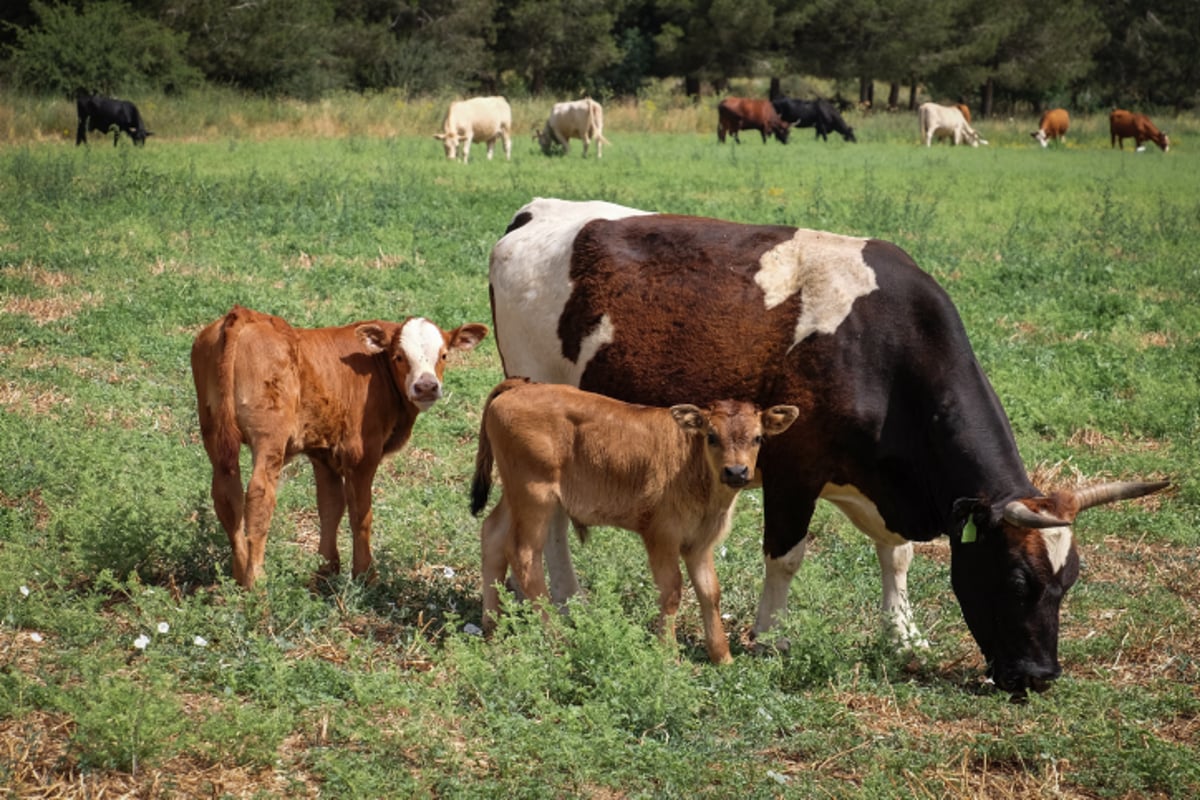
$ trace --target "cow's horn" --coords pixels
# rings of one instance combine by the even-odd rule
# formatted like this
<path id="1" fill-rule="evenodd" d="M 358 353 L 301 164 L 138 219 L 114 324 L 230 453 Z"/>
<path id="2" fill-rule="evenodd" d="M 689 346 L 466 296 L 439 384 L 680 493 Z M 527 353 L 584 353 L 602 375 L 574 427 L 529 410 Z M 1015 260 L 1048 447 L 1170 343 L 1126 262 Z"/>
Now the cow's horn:
<path id="1" fill-rule="evenodd" d="M 1067 526 L 1071 523 L 1046 514 L 1042 514 L 1031 509 L 1020 501 L 1012 501 L 1005 506 L 1003 520 L 1015 526 L 1030 528 L 1045 528 Z"/>
<path id="2" fill-rule="evenodd" d="M 1169 481 L 1159 481 L 1155 482 L 1111 482 L 1084 488 L 1076 491 L 1075 496 L 1081 511 L 1096 506 L 1121 500 L 1139 497 L 1158 491 L 1169 485 Z"/>

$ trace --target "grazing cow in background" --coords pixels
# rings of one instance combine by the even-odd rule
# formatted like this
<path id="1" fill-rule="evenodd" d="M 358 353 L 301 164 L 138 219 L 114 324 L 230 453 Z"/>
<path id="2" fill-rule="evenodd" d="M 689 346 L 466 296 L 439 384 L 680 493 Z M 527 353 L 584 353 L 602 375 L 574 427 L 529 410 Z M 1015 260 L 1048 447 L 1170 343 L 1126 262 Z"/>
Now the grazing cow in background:
<path id="1" fill-rule="evenodd" d="M 659 591 L 659 628 L 665 640 L 674 641 L 674 619 L 681 601 L 682 581 L 679 562 L 682 556 L 700 605 L 708 655 L 714 664 L 732 661 L 719 610 L 720 591 L 712 552 L 729 531 L 737 493 L 754 479 L 757 455 L 765 438 L 782 433 L 798 416 L 798 408 L 782 405 L 761 411 L 751 403 L 722 400 L 702 408 L 685 404 L 662 408 L 630 404 L 563 385 L 530 383 L 524 378 L 511 378 L 494 388 L 483 413 L 472 492 L 471 512 L 477 516 L 487 503 L 494 462 L 505 489 L 500 500 L 482 526 L 483 626 L 490 633 L 500 609 L 497 584 L 502 583 L 509 567 L 523 596 L 534 601 L 547 595 L 541 557 L 550 521 L 560 514 L 572 519 L 583 538 L 589 525 L 619 526 L 640 534 L 648 554 L 652 574 Z"/>
<path id="2" fill-rule="evenodd" d="M 951 581 L 967 624 L 987 661 L 989 673 L 1004 690 L 1044 689 L 1059 673 L 1057 646 L 1060 601 L 1080 572 L 1071 523 L 1089 507 L 1159 490 L 1165 483 L 1119 483 L 1045 494 L 1029 481 L 1003 408 L 976 359 L 957 311 L 944 290 L 893 243 L 776 225 L 754 225 L 638 211 L 607 203 L 536 199 L 519 210 L 490 255 L 490 287 L 496 340 L 506 374 L 577 386 L 622 400 L 660 406 L 735 396 L 761 406 L 796 405 L 801 415 L 786 432 L 766 442 L 757 458 L 763 486 L 765 581 L 753 633 L 762 634 L 774 626 L 805 553 L 807 529 L 819 497 L 831 502 L 874 541 L 883 576 L 883 609 L 903 643 L 921 643 L 906 593 L 913 542 L 949 536 Z M 547 540 L 546 556 L 555 602 L 578 589 L 566 544 L 565 518 Z"/>
<path id="3" fill-rule="evenodd" d="M 1146 115 L 1115 108 L 1110 115 L 1110 125 L 1111 145 L 1123 149 L 1123 138 L 1134 138 L 1137 151 L 1143 150 L 1145 141 L 1152 141 L 1160 147 L 1165 154 L 1169 149 L 1169 138 L 1166 131 L 1160 131 L 1150 120 Z"/>
<path id="4" fill-rule="evenodd" d="M 131 139 L 135 145 L 144 145 L 145 139 L 154 134 L 146 129 L 138 109 L 132 102 L 95 95 L 79 95 L 76 99 L 78 122 L 76 141 L 77 146 L 87 142 L 86 134 L 89 130 L 107 133 L 114 128 L 114 147 L 118 144 L 121 132 L 125 132 Z"/>
<path id="5" fill-rule="evenodd" d="M 552 145 L 556 143 L 562 146 L 564 153 L 569 149 L 569 140 L 574 137 L 583 141 L 583 155 L 586 159 L 589 143 L 595 139 L 597 159 L 602 158 L 602 145 L 609 142 L 603 135 L 603 109 L 599 103 L 589 98 L 585 98 L 577 101 L 556 103 L 543 129 L 534 135 L 545 154 L 550 155 Z"/>
<path id="6" fill-rule="evenodd" d="M 729 97 L 722 100 L 718 107 L 718 141 L 724 143 L 727 133 L 731 133 L 735 142 L 740 143 L 739 130 L 759 130 L 765 145 L 769 135 L 774 135 L 781 143 L 786 144 L 788 139 L 789 125 L 777 113 L 769 100 Z"/>
<path id="7" fill-rule="evenodd" d="M 782 97 L 772 99 L 772 105 L 781 118 L 794 128 L 815 127 L 816 137 L 828 141 L 828 133 L 833 132 L 840 133 L 847 142 L 857 142 L 852 127 L 848 126 L 838 111 L 829 101 L 819 98 L 811 101 Z"/>
<path id="8" fill-rule="evenodd" d="M 963 113 L 958 107 L 941 105 L 927 101 L 918 108 L 921 139 L 925 146 L 931 146 L 933 138 L 948 139 L 955 145 L 968 142 L 974 147 L 989 144 L 970 125 Z"/>
<path id="9" fill-rule="evenodd" d="M 1058 108 L 1045 111 L 1042 115 L 1039 124 L 1039 129 L 1031 134 L 1044 148 L 1048 146 L 1048 141 L 1053 139 L 1065 143 L 1065 136 L 1069 126 L 1069 113 L 1065 109 Z"/>
<path id="10" fill-rule="evenodd" d="M 456 160 L 457 148 L 461 143 L 463 163 L 468 163 L 471 143 L 478 140 L 486 142 L 488 160 L 492 160 L 496 139 L 503 139 L 506 160 L 511 160 L 511 139 L 512 117 L 510 106 L 504 97 L 477 97 L 452 103 L 443 122 L 443 133 L 434 134 L 434 138 L 442 141 L 446 157 L 451 160 Z"/>
<path id="11" fill-rule="evenodd" d="M 264 551 L 282 466 L 301 452 L 309 458 L 314 469 L 320 526 L 320 554 L 325 558 L 324 575 L 341 571 L 336 538 L 342 516 L 348 507 L 353 541 L 353 576 L 367 573 L 371 566 L 371 492 L 374 475 L 383 457 L 405 446 L 418 413 L 429 409 L 442 395 L 442 381 L 448 351 L 472 349 L 488 332 L 486 325 L 469 323 L 447 332 L 424 318 L 410 317 L 402 323 L 372 321 L 331 328 L 297 329 L 278 317 L 237 306 L 202 330 L 193 343 L 191 358 L 202 437 L 213 469 L 212 494 L 215 510 L 233 548 L 233 577 L 247 589 L 263 574 Z M 243 443 L 252 450 L 253 473 L 243 493 L 238 454 Z"/>

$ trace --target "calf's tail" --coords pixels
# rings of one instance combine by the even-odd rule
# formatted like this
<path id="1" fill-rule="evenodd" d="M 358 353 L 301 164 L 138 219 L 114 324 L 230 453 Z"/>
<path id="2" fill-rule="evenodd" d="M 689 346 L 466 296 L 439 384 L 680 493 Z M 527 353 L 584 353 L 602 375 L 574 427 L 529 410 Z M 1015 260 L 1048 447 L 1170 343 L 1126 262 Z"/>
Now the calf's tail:
<path id="1" fill-rule="evenodd" d="M 482 415 L 476 458 L 476 465 L 472 484 L 470 509 L 473 516 L 478 516 L 487 503 L 492 483 L 492 470 L 494 462 L 494 453 L 487 431 L 487 422 L 492 403 L 501 394 L 516 386 L 528 383 L 528 378 L 510 378 L 497 385 L 492 391 L 486 401 Z"/>

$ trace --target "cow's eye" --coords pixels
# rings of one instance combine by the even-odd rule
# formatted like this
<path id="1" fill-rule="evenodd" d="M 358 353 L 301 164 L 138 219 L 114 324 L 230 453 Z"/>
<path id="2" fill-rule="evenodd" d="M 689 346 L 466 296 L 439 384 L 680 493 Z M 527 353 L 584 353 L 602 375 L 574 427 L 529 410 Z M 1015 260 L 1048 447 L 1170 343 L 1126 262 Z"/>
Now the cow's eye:
<path id="1" fill-rule="evenodd" d="M 719 439 L 716 433 L 710 430 L 707 435 L 707 441 L 710 446 L 717 446 L 719 443 Z"/>
<path id="2" fill-rule="evenodd" d="M 759 434 L 754 437 L 753 442 L 756 446 L 761 446 L 764 441 L 763 435 Z"/>

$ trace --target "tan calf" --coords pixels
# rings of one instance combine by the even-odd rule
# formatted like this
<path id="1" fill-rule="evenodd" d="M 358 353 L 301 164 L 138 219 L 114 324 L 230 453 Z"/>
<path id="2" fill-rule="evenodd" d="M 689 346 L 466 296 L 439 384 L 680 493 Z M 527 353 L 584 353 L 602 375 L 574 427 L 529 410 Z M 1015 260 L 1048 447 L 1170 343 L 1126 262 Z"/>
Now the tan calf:
<path id="1" fill-rule="evenodd" d="M 490 395 L 483 415 L 472 494 L 472 513 L 477 515 L 487 503 L 494 461 L 504 487 L 503 495 L 482 526 L 483 620 L 485 631 L 493 631 L 499 609 L 498 587 L 509 568 L 522 594 L 533 601 L 547 597 L 547 588 L 541 564 L 548 523 L 559 514 L 570 518 L 583 535 L 588 525 L 612 525 L 632 530 L 642 537 L 659 594 L 660 630 L 664 638 L 674 640 L 674 619 L 682 595 L 681 556 L 684 561 L 701 608 L 708 656 L 715 664 L 732 661 L 719 613 L 720 592 L 712 552 L 729 530 L 736 493 L 754 479 L 758 453 L 765 437 L 784 432 L 800 413 L 795 406 L 776 406 L 762 412 L 751 403 L 724 400 L 707 406 L 677 405 L 667 409 L 629 404 L 564 385 L 530 383 L 518 377 L 499 384 Z"/>
<path id="2" fill-rule="evenodd" d="M 486 325 L 470 323 L 446 333 L 427 319 L 411 318 L 402 323 L 373 321 L 332 328 L 296 329 L 280 318 L 237 306 L 201 331 L 193 344 L 191 359 L 202 437 L 213 469 L 212 490 L 215 511 L 232 545 L 234 578 L 248 589 L 263 573 L 265 543 L 276 500 L 276 489 L 284 463 L 300 453 L 307 455 L 314 469 L 320 524 L 320 554 L 326 558 L 325 573 L 337 573 L 341 567 L 335 535 L 347 508 L 353 537 L 353 575 L 365 574 L 371 566 L 371 492 L 374 474 L 383 457 L 402 448 L 409 439 L 416 416 L 440 398 L 448 351 L 472 349 L 488 332 Z M 253 471 L 243 493 L 238 453 L 244 443 L 252 450 Z"/>

